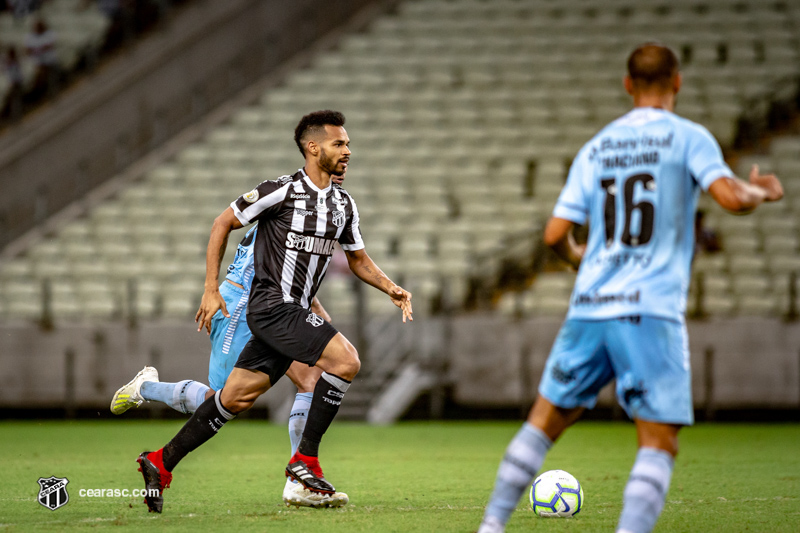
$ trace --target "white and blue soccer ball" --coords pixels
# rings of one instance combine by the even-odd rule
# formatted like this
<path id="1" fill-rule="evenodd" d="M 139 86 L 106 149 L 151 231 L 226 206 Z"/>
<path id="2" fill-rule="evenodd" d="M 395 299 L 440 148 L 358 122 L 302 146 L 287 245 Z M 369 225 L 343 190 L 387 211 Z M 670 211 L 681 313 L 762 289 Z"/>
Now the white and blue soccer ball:
<path id="1" fill-rule="evenodd" d="M 550 470 L 537 477 L 530 489 L 530 500 L 531 508 L 538 517 L 571 517 L 579 513 L 583 506 L 584 500 L 583 490 L 578 480 L 566 471 L 560 470 Z"/>

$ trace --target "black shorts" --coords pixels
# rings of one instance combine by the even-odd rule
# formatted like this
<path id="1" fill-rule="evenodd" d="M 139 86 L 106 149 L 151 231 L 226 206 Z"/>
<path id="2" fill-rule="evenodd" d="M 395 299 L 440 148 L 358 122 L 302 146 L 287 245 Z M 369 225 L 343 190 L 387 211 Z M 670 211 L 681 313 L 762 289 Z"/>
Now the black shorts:
<path id="1" fill-rule="evenodd" d="M 248 312 L 247 320 L 252 336 L 241 352 L 234 367 L 259 371 L 268 375 L 273 386 L 285 373 L 294 360 L 314 366 L 329 342 L 339 332 L 333 326 L 311 311 L 295 304 L 282 304 L 266 311 Z"/>

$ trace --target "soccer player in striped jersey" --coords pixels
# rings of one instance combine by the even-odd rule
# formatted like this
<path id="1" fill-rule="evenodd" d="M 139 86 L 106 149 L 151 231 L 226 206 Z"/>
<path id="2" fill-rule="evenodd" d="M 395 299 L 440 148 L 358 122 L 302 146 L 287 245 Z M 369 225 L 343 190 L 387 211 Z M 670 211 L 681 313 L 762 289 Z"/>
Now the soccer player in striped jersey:
<path id="1" fill-rule="evenodd" d="M 720 146 L 705 128 L 672 113 L 682 81 L 675 53 L 661 44 L 649 43 L 636 48 L 629 58 L 625 87 L 633 99 L 635 109 L 606 126 L 580 150 L 571 167 L 566 184 L 545 229 L 544 241 L 578 272 L 567 317 L 551 350 L 539 388 L 539 394 L 526 422 L 505 451 L 479 533 L 502 532 L 523 492 L 530 486 L 554 441 L 588 408 L 594 407 L 600 389 L 615 378 L 617 400 L 636 424 L 639 449 L 624 492 L 623 508 L 618 524 L 618 533 L 645 533 L 652 530 L 663 508 L 671 479 L 680 427 L 694 423 L 685 311 L 694 243 L 694 218 L 700 191 L 707 191 L 725 210 L 745 214 L 765 202 L 780 200 L 784 191 L 775 175 L 761 175 L 754 166 L 747 182 L 737 179 L 723 160 Z M 589 236 L 585 248 L 575 244 L 572 231 L 575 224 L 589 224 Z"/>
<path id="2" fill-rule="evenodd" d="M 182 413 L 191 414 L 207 399 L 223 387 L 241 351 L 252 335 L 245 319 L 247 301 L 249 297 L 254 267 L 253 251 L 257 223 L 247 233 L 239 244 L 233 261 L 228 267 L 225 282 L 219 287 L 227 308 L 233 309 L 228 318 L 219 311 L 212 318 L 211 333 L 212 348 L 209 361 L 209 386 L 193 380 L 184 380 L 177 382 L 161 382 L 154 367 L 147 366 L 130 381 L 116 392 L 111 403 L 111 413 L 118 415 L 146 401 L 159 401 Z M 294 362 L 287 371 L 287 375 L 298 389 L 291 411 L 288 424 L 292 455 L 297 451 L 316 383 L 321 373 L 321 369 Z M 347 504 L 349 500 L 347 494 L 338 491 L 331 495 L 310 491 L 288 477 L 281 497 L 287 505 L 314 507 L 339 507 Z M 314 296 L 311 306 L 312 311 L 330 322 L 330 316 Z M 339 176 L 334 181 L 340 186 L 344 176 Z"/>
<path id="3" fill-rule="evenodd" d="M 320 442 L 335 416 L 350 383 L 360 368 L 358 354 L 352 344 L 327 321 L 308 309 L 330 263 L 334 243 L 338 242 L 345 252 L 351 271 L 363 281 L 383 291 L 402 312 L 403 321 L 412 319 L 411 294 L 392 282 L 367 255 L 360 232 L 358 210 L 352 197 L 331 179 L 346 172 L 351 154 L 343 114 L 333 111 L 320 111 L 303 116 L 295 131 L 295 141 L 305 159 L 305 165 L 293 175 L 262 183 L 233 202 L 214 222 L 207 251 L 206 288 L 196 319 L 210 333 L 212 318 L 218 310 L 230 316 L 217 284 L 220 263 L 230 231 L 256 221 L 260 222 L 254 249 L 254 277 L 248 304 L 247 321 L 253 336 L 242 351 L 224 387 L 201 405 L 175 437 L 162 448 L 154 452 L 143 452 L 138 459 L 147 489 L 158 489 L 158 496 L 146 497 L 149 511 L 162 512 L 163 491 L 170 483 L 174 467 L 190 452 L 214 436 L 225 423 L 247 409 L 283 375 L 294 361 L 321 368 L 323 372 L 315 387 L 304 431 L 297 451 L 289 461 L 285 473 L 312 491 L 332 495 L 336 490 L 324 477 L 318 458 Z"/>

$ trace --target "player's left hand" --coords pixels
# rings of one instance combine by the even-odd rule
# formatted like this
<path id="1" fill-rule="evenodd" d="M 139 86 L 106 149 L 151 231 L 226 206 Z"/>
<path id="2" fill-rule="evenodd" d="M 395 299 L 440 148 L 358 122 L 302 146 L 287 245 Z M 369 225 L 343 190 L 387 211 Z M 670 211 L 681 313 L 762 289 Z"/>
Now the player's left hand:
<path id="1" fill-rule="evenodd" d="M 413 313 L 411 302 L 412 294 L 396 284 L 388 293 L 394 304 L 402 310 L 403 314 L 402 318 L 404 323 L 407 321 L 413 321 L 412 313 Z"/>

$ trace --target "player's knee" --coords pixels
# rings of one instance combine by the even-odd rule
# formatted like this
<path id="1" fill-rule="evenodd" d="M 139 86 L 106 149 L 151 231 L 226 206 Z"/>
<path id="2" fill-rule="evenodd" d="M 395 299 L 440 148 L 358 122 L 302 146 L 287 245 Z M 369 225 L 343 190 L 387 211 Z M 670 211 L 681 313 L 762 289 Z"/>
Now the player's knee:
<path id="1" fill-rule="evenodd" d="M 223 406 L 232 413 L 237 415 L 250 409 L 259 395 L 249 394 L 239 395 L 230 398 L 226 401 L 222 398 Z"/>
<path id="2" fill-rule="evenodd" d="M 346 348 L 346 356 L 340 364 L 341 377 L 350 381 L 357 375 L 361 367 L 361 363 L 356 349 L 349 342 Z"/>
<path id="3" fill-rule="evenodd" d="M 318 373 L 309 373 L 297 379 L 295 383 L 298 389 L 298 392 L 313 392 L 318 379 Z"/>
<path id="4" fill-rule="evenodd" d="M 233 414 L 239 414 L 251 408 L 257 398 L 261 395 L 262 391 L 258 390 L 248 390 L 238 387 L 224 387 L 220 399 L 223 407 Z"/>

